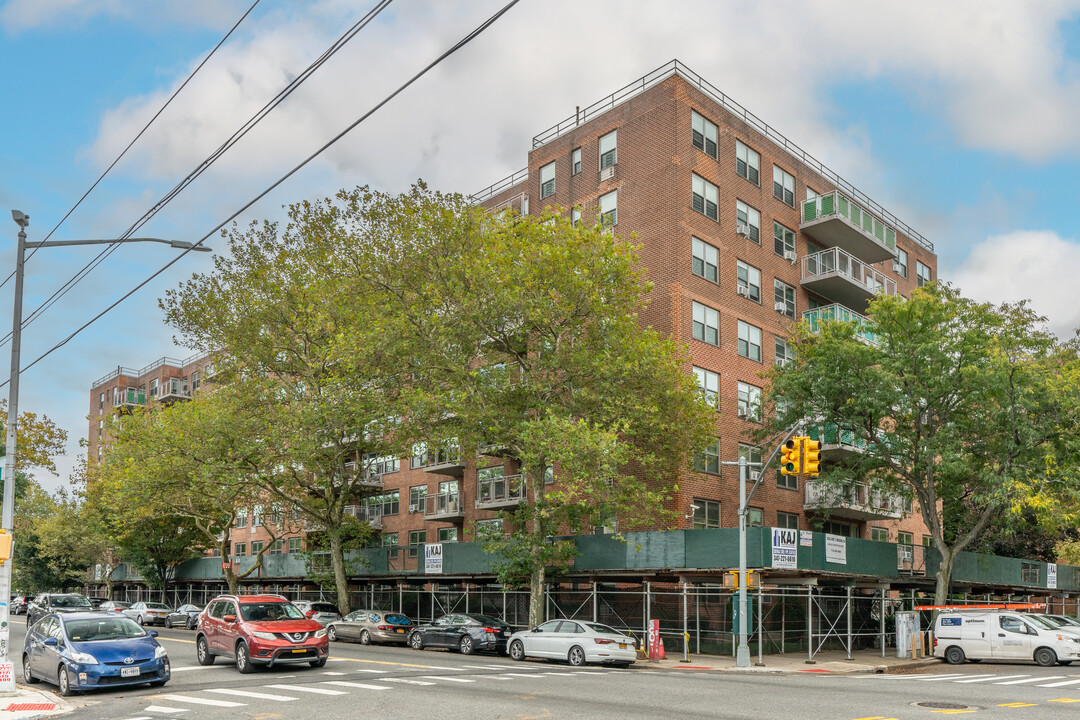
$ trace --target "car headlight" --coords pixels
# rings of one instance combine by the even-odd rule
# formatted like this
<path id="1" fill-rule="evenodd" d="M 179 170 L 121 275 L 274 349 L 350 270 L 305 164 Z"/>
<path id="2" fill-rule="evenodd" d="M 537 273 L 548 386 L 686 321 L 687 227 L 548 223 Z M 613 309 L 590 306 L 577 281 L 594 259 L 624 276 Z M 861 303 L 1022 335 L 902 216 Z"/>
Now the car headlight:
<path id="1" fill-rule="evenodd" d="M 73 651 L 71 657 L 76 663 L 85 664 L 97 664 L 98 662 L 95 657 L 87 653 Z"/>
<path id="2" fill-rule="evenodd" d="M 316 632 L 314 636 L 316 638 L 321 638 L 326 636 L 327 635 L 327 631 L 325 628 L 317 631 Z"/>
<path id="3" fill-rule="evenodd" d="M 273 640 L 277 638 L 273 633 L 263 632 L 252 632 L 251 634 L 255 637 L 260 639 L 267 640 Z"/>
<path id="4" fill-rule="evenodd" d="M 155 650 L 155 656 L 154 654 L 155 659 L 158 659 L 167 657 L 167 652 L 165 648 L 159 645 Z"/>

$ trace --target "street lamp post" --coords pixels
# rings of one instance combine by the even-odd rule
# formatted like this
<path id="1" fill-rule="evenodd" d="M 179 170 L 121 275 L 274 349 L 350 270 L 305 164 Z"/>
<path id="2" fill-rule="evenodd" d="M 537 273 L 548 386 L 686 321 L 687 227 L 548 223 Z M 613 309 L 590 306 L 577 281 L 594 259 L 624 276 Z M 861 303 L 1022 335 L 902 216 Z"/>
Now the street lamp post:
<path id="1" fill-rule="evenodd" d="M 13 321 L 11 340 L 11 358 L 7 412 L 6 439 L 3 473 L 3 501 L 0 517 L 0 530 L 12 535 L 13 527 L 15 474 L 17 447 L 16 441 L 17 429 L 24 266 L 26 249 L 63 246 L 141 242 L 163 243 L 179 249 L 209 252 L 211 248 L 182 241 L 173 241 L 157 238 L 102 239 L 82 240 L 27 242 L 25 229 L 29 226 L 30 217 L 18 210 L 12 210 L 12 218 L 19 227 L 15 274 Z M 13 665 L 9 658 L 9 617 L 13 558 L 0 564 L 0 694 L 14 693 Z"/>

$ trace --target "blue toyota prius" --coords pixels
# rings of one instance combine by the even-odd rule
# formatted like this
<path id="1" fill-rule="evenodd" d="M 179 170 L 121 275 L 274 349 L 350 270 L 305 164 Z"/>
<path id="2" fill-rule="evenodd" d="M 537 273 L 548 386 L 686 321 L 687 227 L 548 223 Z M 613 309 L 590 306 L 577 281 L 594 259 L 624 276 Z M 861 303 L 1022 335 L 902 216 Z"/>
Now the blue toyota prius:
<path id="1" fill-rule="evenodd" d="M 34 683 L 43 680 L 57 684 L 63 696 L 96 688 L 138 684 L 163 685 L 172 677 L 167 652 L 156 640 L 157 633 L 147 631 L 125 616 L 101 611 L 45 615 L 26 632 L 22 662 L 25 683 Z"/>

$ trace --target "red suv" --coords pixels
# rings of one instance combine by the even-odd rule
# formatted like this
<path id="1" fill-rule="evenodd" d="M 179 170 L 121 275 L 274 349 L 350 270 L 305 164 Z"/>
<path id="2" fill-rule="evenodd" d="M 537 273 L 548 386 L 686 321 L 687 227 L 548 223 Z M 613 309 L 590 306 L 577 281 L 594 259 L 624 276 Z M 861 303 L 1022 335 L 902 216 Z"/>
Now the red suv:
<path id="1" fill-rule="evenodd" d="M 238 672 L 247 674 L 253 671 L 256 665 L 272 666 L 279 663 L 309 662 L 313 667 L 323 667 L 327 661 L 329 646 L 326 629 L 316 621 L 305 618 L 302 612 L 281 596 L 274 595 L 224 596 L 213 599 L 198 618 L 196 641 L 197 657 L 200 665 L 211 665 L 217 655 L 235 657 Z"/>

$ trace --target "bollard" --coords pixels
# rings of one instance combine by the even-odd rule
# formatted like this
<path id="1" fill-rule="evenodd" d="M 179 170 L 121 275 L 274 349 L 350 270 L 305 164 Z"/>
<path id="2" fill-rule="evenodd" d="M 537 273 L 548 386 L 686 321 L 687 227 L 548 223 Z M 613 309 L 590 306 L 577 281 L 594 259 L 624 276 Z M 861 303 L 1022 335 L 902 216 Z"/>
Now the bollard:
<path id="1" fill-rule="evenodd" d="M 686 663 L 690 663 L 688 655 L 689 651 L 689 643 L 690 635 L 688 631 L 684 631 L 684 657 L 681 662 Z"/>

